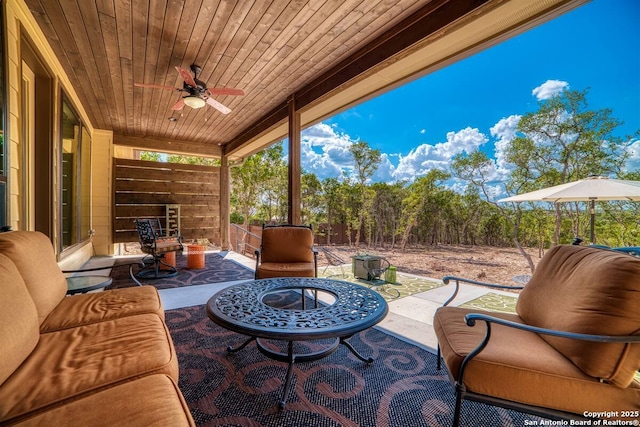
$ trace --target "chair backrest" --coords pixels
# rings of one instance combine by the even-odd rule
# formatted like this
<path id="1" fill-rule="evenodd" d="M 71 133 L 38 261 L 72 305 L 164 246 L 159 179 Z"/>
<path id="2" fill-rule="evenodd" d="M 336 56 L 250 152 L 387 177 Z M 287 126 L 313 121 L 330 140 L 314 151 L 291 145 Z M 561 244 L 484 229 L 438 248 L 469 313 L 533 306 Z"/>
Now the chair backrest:
<path id="1" fill-rule="evenodd" d="M 570 245 L 558 245 L 549 250 L 538 264 L 532 277 L 519 296 L 516 308 L 518 315 L 529 325 L 577 333 L 601 335 L 640 335 L 640 259 L 617 251 Z M 602 381 L 624 387 L 629 385 L 640 366 L 640 344 L 599 343 L 540 335 L 545 340 L 587 374 Z"/>
<path id="2" fill-rule="evenodd" d="M 158 236 L 158 232 L 154 228 L 151 222 L 151 219 L 136 219 L 134 221 L 136 225 L 137 230 L 140 244 L 145 247 L 152 247 L 154 246 Z"/>
<path id="3" fill-rule="evenodd" d="M 327 248 L 325 247 L 321 247 L 320 249 L 322 250 L 328 263 L 332 266 L 339 266 L 347 263 L 341 258 L 341 257 Z"/>
<path id="4" fill-rule="evenodd" d="M 314 238 L 312 229 L 308 226 L 288 225 L 280 226 L 265 226 L 262 231 L 261 256 L 262 262 L 314 262 L 313 244 Z"/>

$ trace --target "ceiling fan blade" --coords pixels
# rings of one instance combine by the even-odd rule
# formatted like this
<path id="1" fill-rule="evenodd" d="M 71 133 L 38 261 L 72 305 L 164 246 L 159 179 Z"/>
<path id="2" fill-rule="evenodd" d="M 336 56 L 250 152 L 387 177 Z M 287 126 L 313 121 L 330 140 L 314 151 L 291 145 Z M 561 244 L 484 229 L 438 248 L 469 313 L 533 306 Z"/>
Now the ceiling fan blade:
<path id="1" fill-rule="evenodd" d="M 193 77 L 189 71 L 184 69 L 177 66 L 176 65 L 176 70 L 177 70 L 184 81 L 190 86 L 197 89 L 197 85 Z"/>
<path id="2" fill-rule="evenodd" d="M 219 111 L 224 114 L 228 114 L 232 111 L 227 107 L 210 97 L 206 99 L 206 103 L 208 104 Z"/>
<path id="3" fill-rule="evenodd" d="M 176 104 L 171 107 L 171 110 L 180 110 L 184 107 L 185 103 L 183 98 L 180 98 L 180 99 Z"/>
<path id="4" fill-rule="evenodd" d="M 245 95 L 244 91 L 240 89 L 232 88 L 208 88 L 207 91 L 209 95 L 222 95 L 241 96 Z"/>
<path id="5" fill-rule="evenodd" d="M 134 83 L 134 86 L 138 87 L 155 88 L 159 89 L 178 90 L 182 90 L 171 86 L 165 86 L 152 84 Z"/>

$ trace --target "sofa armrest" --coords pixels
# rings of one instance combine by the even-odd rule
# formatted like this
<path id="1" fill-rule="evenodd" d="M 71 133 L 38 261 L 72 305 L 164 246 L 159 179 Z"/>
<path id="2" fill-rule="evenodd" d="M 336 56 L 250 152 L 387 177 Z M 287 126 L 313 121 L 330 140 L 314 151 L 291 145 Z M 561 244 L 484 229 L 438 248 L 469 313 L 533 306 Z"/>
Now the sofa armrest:
<path id="1" fill-rule="evenodd" d="M 459 371 L 458 380 L 458 387 L 463 387 L 463 381 L 464 371 L 468 363 L 484 349 L 488 343 L 491 337 L 491 324 L 493 323 L 508 327 L 514 328 L 539 334 L 542 334 L 571 339 L 596 342 L 623 343 L 640 343 L 640 335 L 620 336 L 597 335 L 576 333 L 551 329 L 532 326 L 503 319 L 481 313 L 470 313 L 465 316 L 465 320 L 468 326 L 473 327 L 477 321 L 484 321 L 486 324 L 486 333 L 484 339 L 462 360 Z"/>
<path id="2" fill-rule="evenodd" d="M 69 270 L 62 270 L 62 273 L 66 274 L 73 273 L 81 273 L 86 272 L 97 271 L 119 267 L 124 266 L 129 266 L 129 274 L 132 279 L 138 286 L 142 286 L 141 282 L 138 281 L 133 272 L 133 266 L 137 265 L 141 268 L 145 268 L 145 264 L 141 261 L 138 262 L 126 263 L 120 264 L 116 264 L 111 266 L 103 267 L 96 267 L 83 269 Z"/>
<path id="3" fill-rule="evenodd" d="M 445 276 L 442 280 L 445 285 L 451 281 L 455 281 L 455 288 L 453 293 L 450 298 L 443 303 L 443 307 L 446 306 L 453 301 L 456 297 L 459 291 L 460 282 L 483 286 L 490 288 L 497 289 L 518 290 L 522 290 L 525 286 L 513 286 L 496 284 L 492 283 L 482 282 L 470 279 L 460 277 L 452 276 Z"/>

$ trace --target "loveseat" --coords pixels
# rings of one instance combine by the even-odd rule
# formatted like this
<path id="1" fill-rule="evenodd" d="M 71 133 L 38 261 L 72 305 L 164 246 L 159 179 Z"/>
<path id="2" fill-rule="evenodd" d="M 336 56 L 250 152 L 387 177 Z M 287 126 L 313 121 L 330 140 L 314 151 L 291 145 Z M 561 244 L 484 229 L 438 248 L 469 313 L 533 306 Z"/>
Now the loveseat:
<path id="1" fill-rule="evenodd" d="M 0 234 L 0 425 L 125 426 L 193 426 L 194 422 L 178 386 L 178 363 L 172 341 L 164 320 L 164 312 L 156 289 L 150 286 L 133 287 L 66 297 L 66 280 L 56 261 L 51 243 L 45 235 L 37 232 L 13 231 Z"/>
<path id="2" fill-rule="evenodd" d="M 475 400 L 556 419 L 602 418 L 612 422 L 616 419 L 632 422 L 640 419 L 640 385 L 637 372 L 640 368 L 640 258 L 612 250 L 566 245 L 559 245 L 550 249 L 540 261 L 533 275 L 518 297 L 515 314 L 489 312 L 471 308 L 444 306 L 435 311 L 434 326 L 441 354 L 455 388 L 457 401 L 453 425 L 459 424 L 463 399 Z M 456 282 L 456 292 L 461 282 L 482 283 L 455 277 L 447 277 L 444 282 Z"/>

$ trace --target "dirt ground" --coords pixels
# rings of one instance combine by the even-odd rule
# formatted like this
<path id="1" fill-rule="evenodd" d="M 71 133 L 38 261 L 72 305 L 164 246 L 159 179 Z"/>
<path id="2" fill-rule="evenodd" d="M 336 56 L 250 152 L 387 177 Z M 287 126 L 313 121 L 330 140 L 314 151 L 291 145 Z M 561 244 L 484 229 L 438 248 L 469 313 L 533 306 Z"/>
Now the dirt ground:
<path id="1" fill-rule="evenodd" d="M 487 246 L 474 246 L 446 245 L 415 247 L 408 248 L 403 252 L 397 249 L 393 250 L 382 248 L 371 248 L 361 247 L 359 251 L 352 247 L 346 245 L 325 247 L 347 263 L 351 262 L 350 257 L 357 254 L 379 255 L 384 257 L 401 272 L 409 273 L 438 279 L 448 275 L 452 275 L 492 283 L 508 285 L 517 285 L 513 280 L 513 276 L 524 275 L 530 275 L 531 271 L 523 255 L 515 248 L 499 248 Z M 139 243 L 125 244 L 122 250 L 124 254 L 140 254 Z M 321 246 L 319 252 L 318 265 L 320 269 L 328 264 Z M 535 266 L 539 259 L 537 249 L 527 249 Z M 220 249 L 211 245 L 208 249 Z"/>
<path id="2" fill-rule="evenodd" d="M 344 246 L 336 246 L 326 247 L 349 264 L 351 256 L 358 254 L 382 255 L 393 265 L 397 266 L 398 271 L 436 278 L 451 275 L 487 282 L 508 285 L 517 285 L 513 280 L 513 276 L 532 274 L 525 257 L 515 248 L 500 248 L 484 246 L 477 246 L 440 245 L 432 246 L 407 248 L 405 252 L 381 248 L 361 248 L 358 252 L 354 247 Z M 539 258 L 537 249 L 527 249 L 527 253 L 531 256 L 533 263 L 537 265 Z M 319 268 L 327 265 L 327 261 L 322 250 L 319 250 Z"/>

